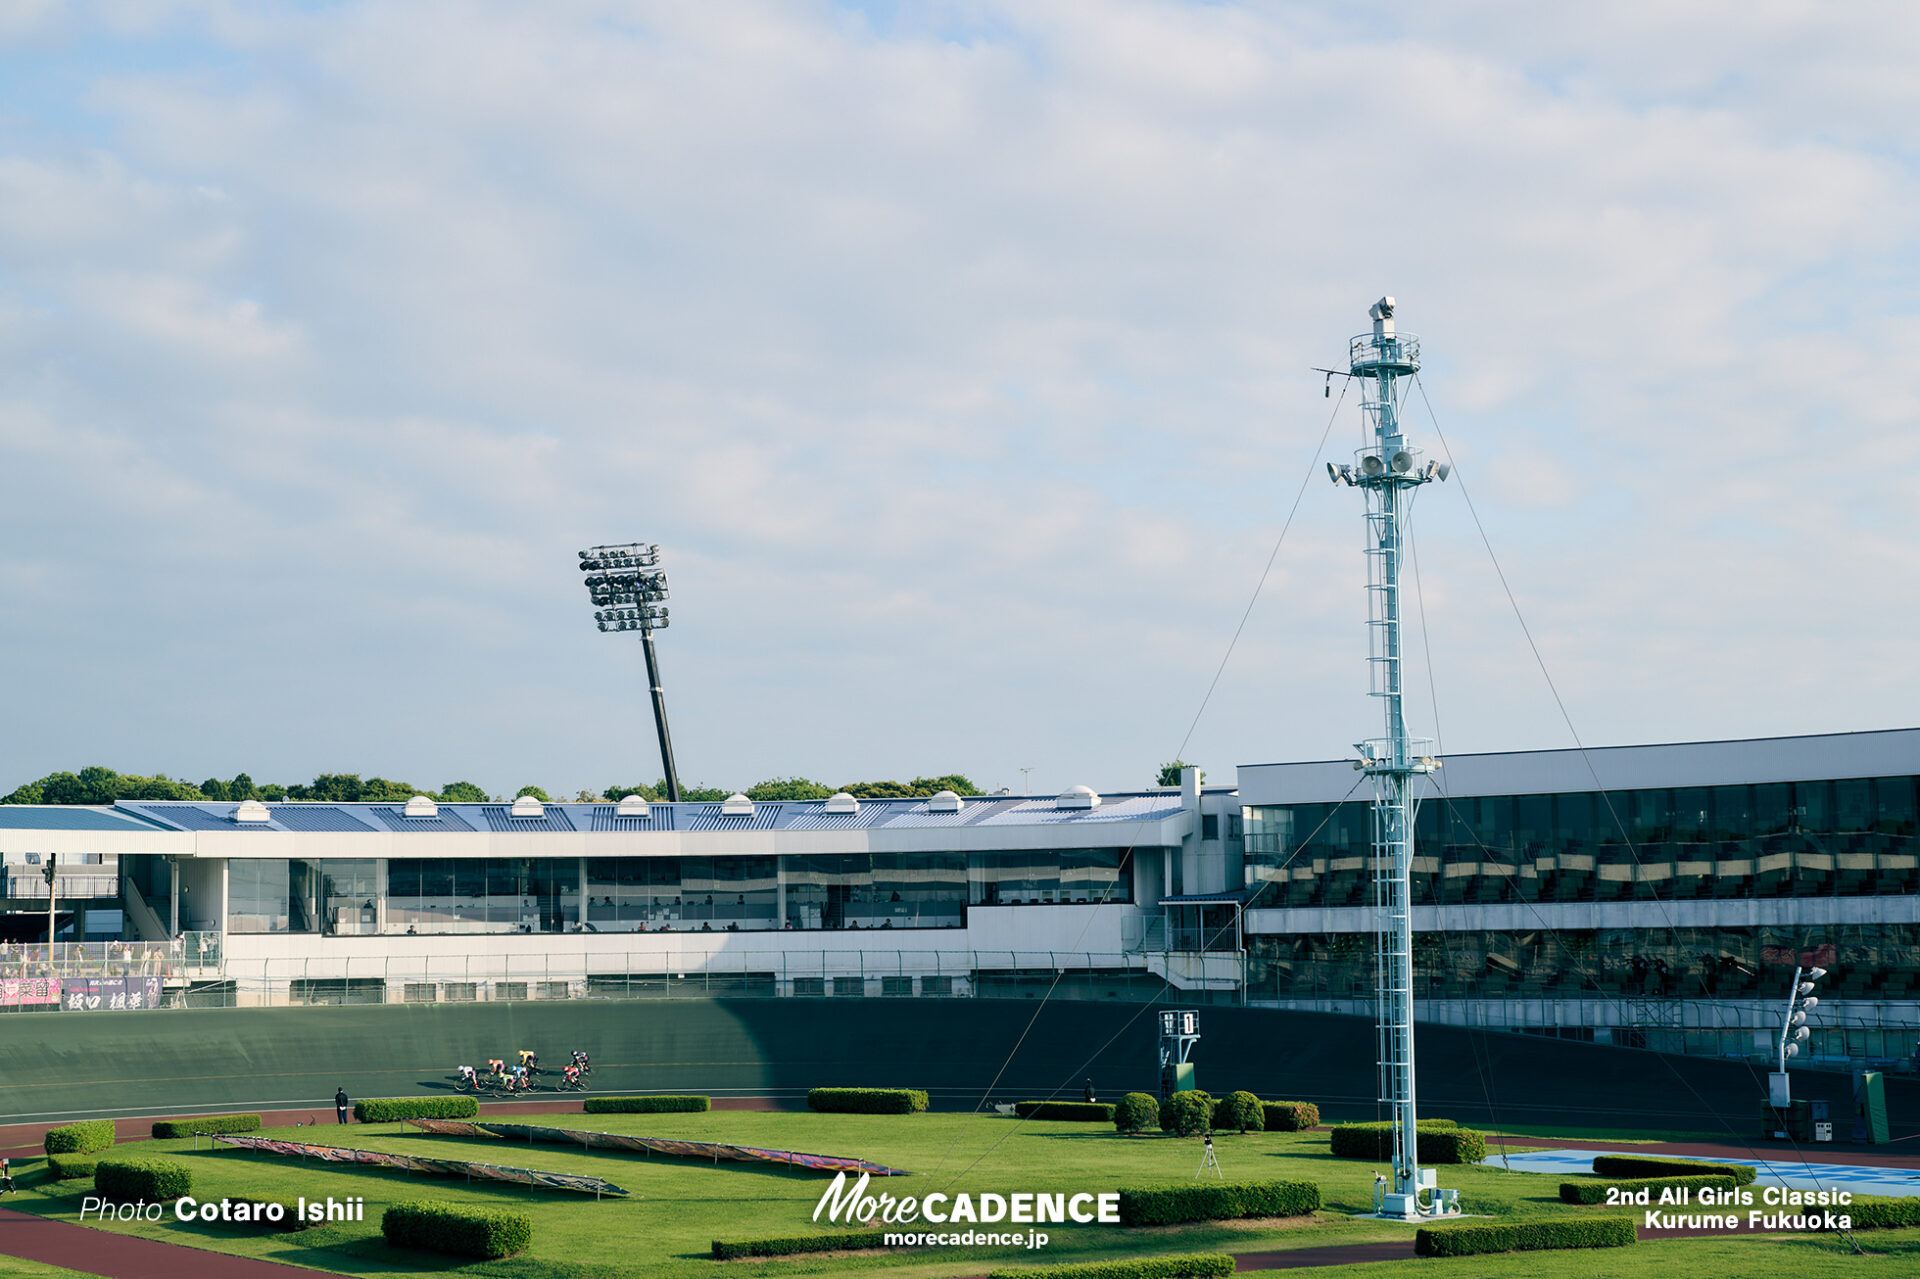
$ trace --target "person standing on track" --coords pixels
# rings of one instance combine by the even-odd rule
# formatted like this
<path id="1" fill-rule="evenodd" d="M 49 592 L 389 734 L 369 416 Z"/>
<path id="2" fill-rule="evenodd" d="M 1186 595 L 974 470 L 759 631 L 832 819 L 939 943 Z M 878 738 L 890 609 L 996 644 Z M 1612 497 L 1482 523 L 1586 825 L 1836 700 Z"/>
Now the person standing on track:
<path id="1" fill-rule="evenodd" d="M 349 1098 L 342 1087 L 337 1090 L 335 1100 L 338 1120 L 339 1124 L 344 1125 L 348 1123 L 348 1112 L 350 1104 Z"/>
<path id="2" fill-rule="evenodd" d="M 10 1166 L 10 1158 L 0 1155 L 0 1194 L 12 1193 L 15 1188 Z"/>

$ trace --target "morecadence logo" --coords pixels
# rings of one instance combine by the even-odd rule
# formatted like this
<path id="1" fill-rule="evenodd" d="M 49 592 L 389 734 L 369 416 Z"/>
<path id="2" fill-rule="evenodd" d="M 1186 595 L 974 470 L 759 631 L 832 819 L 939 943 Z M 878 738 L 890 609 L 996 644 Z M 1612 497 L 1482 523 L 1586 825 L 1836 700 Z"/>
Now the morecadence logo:
<path id="1" fill-rule="evenodd" d="M 961 1223 L 1034 1225 L 1039 1224 L 1119 1224 L 1118 1192 L 1022 1192 L 949 1195 L 938 1191 L 921 1197 L 869 1194 L 871 1175 L 863 1173 L 856 1182 L 849 1183 L 846 1172 L 838 1173 L 814 1209 L 812 1220 L 869 1225 L 876 1220 L 889 1225 L 906 1225 L 924 1221 L 936 1225 Z"/>

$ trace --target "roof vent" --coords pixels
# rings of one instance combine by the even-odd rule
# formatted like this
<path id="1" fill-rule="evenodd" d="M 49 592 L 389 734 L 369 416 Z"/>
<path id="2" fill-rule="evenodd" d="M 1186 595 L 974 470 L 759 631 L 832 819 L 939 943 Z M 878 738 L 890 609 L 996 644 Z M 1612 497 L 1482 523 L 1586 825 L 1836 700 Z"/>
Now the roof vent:
<path id="1" fill-rule="evenodd" d="M 828 814 L 852 814 L 858 812 L 860 805 L 859 800 L 848 792 L 842 791 L 834 794 L 826 801 L 824 811 Z"/>
<path id="2" fill-rule="evenodd" d="M 940 790 L 928 800 L 928 811 L 938 813 L 959 813 L 962 808 L 962 800 L 953 790 Z"/>
<path id="3" fill-rule="evenodd" d="M 540 819 L 544 817 L 544 806 L 540 800 L 530 795 L 523 795 L 513 801 L 509 815 L 515 819 Z"/>
<path id="4" fill-rule="evenodd" d="M 615 812 L 616 817 L 625 818 L 647 818 L 651 815 L 649 805 L 641 794 L 631 793 L 622 797 L 618 802 Z"/>
<path id="5" fill-rule="evenodd" d="M 403 812 L 404 818 L 421 819 L 438 818 L 438 803 L 428 795 L 416 794 L 406 802 Z"/>
<path id="6" fill-rule="evenodd" d="M 738 817 L 752 817 L 755 810 L 755 804 L 744 794 L 736 793 L 723 802 L 721 809 L 721 816 Z"/>
<path id="7" fill-rule="evenodd" d="M 253 824 L 264 824 L 270 821 L 271 815 L 266 805 L 256 800 L 245 800 L 233 810 L 232 819 L 235 823 Z"/>
<path id="8" fill-rule="evenodd" d="M 1089 810 L 1097 808 L 1101 803 L 1101 797 L 1089 787 L 1084 785 L 1077 785 L 1059 795 L 1056 800 L 1056 809 L 1066 810 L 1070 809 Z"/>

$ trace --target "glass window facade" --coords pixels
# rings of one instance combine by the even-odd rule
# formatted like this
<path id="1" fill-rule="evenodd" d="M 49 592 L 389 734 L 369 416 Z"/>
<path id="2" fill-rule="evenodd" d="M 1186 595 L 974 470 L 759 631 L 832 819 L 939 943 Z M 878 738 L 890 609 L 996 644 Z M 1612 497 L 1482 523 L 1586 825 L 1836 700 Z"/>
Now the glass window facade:
<path id="1" fill-rule="evenodd" d="M 1820 998 L 1909 1002 L 1920 989 L 1920 924 L 1875 924 L 1784 928 L 1474 931 L 1420 933 L 1415 936 L 1415 996 L 1426 999 L 1595 996 L 1784 1000 L 1795 963 L 1804 962 L 1828 968 L 1819 990 Z M 1248 994 L 1257 998 L 1316 997 L 1371 997 L 1373 989 L 1372 935 L 1363 933 L 1250 937 Z"/>
<path id="2" fill-rule="evenodd" d="M 661 857 L 657 858 L 596 858 L 587 860 L 587 932 L 768 930 L 778 926 L 775 859 L 771 857 Z"/>
<path id="3" fill-rule="evenodd" d="M 785 859 L 787 913 L 786 926 L 793 929 L 883 929 L 963 926 L 967 884 L 967 855 L 962 853 L 935 853 L 790 856 Z"/>
<path id="4" fill-rule="evenodd" d="M 1421 905 L 1487 902 L 1905 895 L 1920 892 L 1920 844 L 1916 840 L 1916 777 L 1900 777 L 1563 794 L 1427 799 L 1416 813 L 1413 897 Z M 1252 906 L 1347 906 L 1367 904 L 1371 812 L 1365 800 L 1344 803 L 1257 807 L 1247 809 L 1245 886 L 1260 890 Z"/>
<path id="5" fill-rule="evenodd" d="M 574 858 L 392 859 L 388 862 L 386 931 L 428 933 L 539 932 L 571 931 L 579 926 L 579 860 Z"/>
<path id="6" fill-rule="evenodd" d="M 1133 900 L 1132 866 L 1128 850 L 1110 848 L 973 853 L 968 868 L 968 900 L 975 905 L 1090 903 L 1129 903 Z M 1161 849 L 1141 850 L 1157 856 Z"/>
<path id="7" fill-rule="evenodd" d="M 417 934 L 955 928 L 964 926 L 968 905 L 1130 903 L 1134 898 L 1130 855 L 1111 848 L 977 854 L 941 852 L 766 856 L 575 858 L 422 858 L 378 860 L 233 859 L 230 863 L 229 931 Z"/>
<path id="8" fill-rule="evenodd" d="M 290 897 L 290 862 L 278 859 L 236 859 L 228 863 L 228 931 L 235 933 L 280 933 L 290 931 L 291 918 Z"/>

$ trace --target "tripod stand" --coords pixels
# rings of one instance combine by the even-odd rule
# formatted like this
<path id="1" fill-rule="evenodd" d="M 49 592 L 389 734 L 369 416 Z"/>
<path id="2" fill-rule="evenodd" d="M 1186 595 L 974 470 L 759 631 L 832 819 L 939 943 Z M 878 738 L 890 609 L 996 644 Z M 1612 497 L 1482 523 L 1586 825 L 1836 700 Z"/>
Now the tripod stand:
<path id="1" fill-rule="evenodd" d="M 1217 1178 L 1223 1179 L 1223 1174 L 1217 1159 L 1213 1143 L 1210 1135 L 1205 1138 L 1202 1160 L 1195 1174 L 1196 1178 L 1202 1177 L 1208 1170 L 1212 1171 Z"/>

